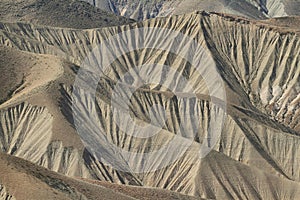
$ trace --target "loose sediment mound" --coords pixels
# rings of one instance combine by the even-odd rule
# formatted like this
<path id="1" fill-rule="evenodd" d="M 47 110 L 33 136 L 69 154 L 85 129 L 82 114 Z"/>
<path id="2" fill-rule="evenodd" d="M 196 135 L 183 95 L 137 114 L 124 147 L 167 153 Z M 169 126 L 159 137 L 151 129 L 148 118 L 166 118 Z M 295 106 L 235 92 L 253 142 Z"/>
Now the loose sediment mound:
<path id="1" fill-rule="evenodd" d="M 41 55 L 25 52 L 18 51 L 1 45 L 0 50 L 3 54 L 2 61 L 0 67 L 3 72 L 3 78 L 1 78 L 1 82 L 3 83 L 3 87 L 1 87 L 1 100 L 2 104 L 0 107 L 5 107 L 5 105 L 23 102 L 27 98 L 36 92 L 46 87 L 54 80 L 60 77 L 63 73 L 63 69 L 62 65 L 63 61 L 59 58 L 54 56 L 48 55 Z"/>
<path id="2" fill-rule="evenodd" d="M 64 0 L 56 0 L 52 1 L 42 0 L 17 0 L 15 1 L 3 0 L 0 5 L 0 21 L 17 22 L 28 22 L 41 25 L 48 26 L 60 27 L 69 28 L 97 28 L 102 27 L 122 25 L 127 24 L 134 21 L 124 17 L 118 16 L 95 7 L 87 3 L 82 1 Z"/>
<path id="3" fill-rule="evenodd" d="M 152 188 L 141 188 L 125 186 L 118 187 L 117 185 L 106 183 L 101 183 L 97 182 L 71 178 L 55 173 L 24 160 L 1 153 L 0 154 L 0 165 L 1 169 L 0 176 L 1 181 L 0 192 L 0 199 L 10 200 L 21 199 L 25 200 L 30 199 L 34 200 L 45 199 L 80 199 L 84 200 L 89 199 L 109 199 L 107 200 L 118 199 L 126 200 L 135 199 L 140 195 L 142 195 L 144 199 L 157 199 L 156 197 L 164 199 L 171 199 L 176 198 L 190 200 L 196 199 L 193 197 L 184 195 L 164 190 Z"/>
<path id="4" fill-rule="evenodd" d="M 12 100 L 15 95 L 6 95 L 1 112 L 1 125 L 5 138 L 23 138 L 21 139 L 8 139 L 2 150 L 13 155 L 17 151 L 19 156 L 66 175 L 98 179 L 118 183 L 167 189 L 200 198 L 215 199 L 299 199 L 300 163 L 298 159 L 300 153 L 299 116 L 299 38 L 297 34 L 282 31 L 260 22 L 213 13 L 200 12 L 191 14 L 156 19 L 124 26 L 99 29 L 79 30 L 45 27 L 22 23 L 0 23 L 0 43 L 11 48 L 35 53 L 55 55 L 63 69 L 57 67 L 57 74 L 47 81 L 47 87 L 38 87 L 31 96 L 22 98 L 27 104 L 16 105 Z M 199 146 L 208 140 L 211 121 L 220 119 L 213 117 L 224 110 L 213 104 L 207 86 L 218 81 L 213 76 L 207 81 L 193 69 L 191 63 L 174 53 L 161 49 L 178 45 L 176 40 L 172 43 L 163 42 L 163 35 L 156 35 L 162 48 L 158 49 L 143 48 L 127 52 L 121 48 L 114 48 L 122 53 L 105 71 L 105 75 L 97 83 L 95 99 L 89 96 L 88 90 L 74 87 L 73 82 L 80 69 L 79 65 L 89 56 L 89 62 L 101 66 L 101 60 L 93 60 L 90 52 L 98 45 L 120 33 L 135 29 L 170 29 L 191 37 L 211 55 L 224 84 L 227 97 L 227 111 L 220 137 L 217 141 L 213 151 L 201 160 L 198 156 Z M 132 70 L 136 66 L 149 65 L 153 62 L 169 66 L 178 73 L 164 72 L 169 79 L 155 75 L 159 83 L 133 88 L 129 109 L 122 103 L 113 100 L 116 85 L 122 88 L 123 93 L 129 94 L 132 89 L 127 80 L 133 83 L 141 80 Z M 111 106 L 115 102 L 121 111 L 129 113 L 132 119 L 144 125 L 154 124 L 161 129 L 159 133 L 149 139 L 134 137 L 135 130 L 130 126 L 117 127 Z M 166 166 L 164 162 L 174 155 L 161 152 L 150 156 L 149 163 L 136 155 L 123 158 L 117 154 L 112 144 L 129 152 L 146 153 L 160 149 L 177 137 L 177 150 L 181 149 L 186 142 L 192 143 L 178 159 Z M 106 139 L 97 141 L 102 150 L 100 157 L 108 159 L 112 157 L 119 170 L 113 168 L 98 158 L 93 149 L 82 145 L 76 131 L 82 131 L 88 136 L 99 134 Z M 168 80 L 178 80 L 179 74 L 190 81 L 194 91 L 186 91 L 175 95 L 169 88 L 180 88 L 180 82 L 168 82 Z M 41 134 L 48 138 L 38 154 L 27 153 Z M 126 35 L 126 44 L 134 47 L 143 37 L 150 38 L 145 30 L 144 34 Z M 15 119 L 18 115 L 23 119 L 30 118 L 34 132 L 26 134 L 17 130 L 27 128 L 26 123 Z M 162 74 L 163 70 L 158 67 L 149 72 L 141 70 L 147 78 L 154 74 Z M 13 129 L 5 120 L 14 122 L 21 128 Z M 120 77 L 125 75 L 129 77 L 119 85 Z M 38 115 L 49 116 L 50 112 L 53 122 Z M 45 122 L 48 126 L 47 131 L 40 132 L 46 125 L 39 125 Z M 209 70 L 210 65 L 203 65 L 203 70 Z M 199 125 L 195 132 L 190 132 L 191 128 Z M 162 107 L 167 111 L 165 121 Z M 143 169 L 150 169 L 140 173 L 136 172 Z M 39 109 L 29 104 L 40 105 Z M 21 141 L 16 146 L 12 141 Z M 152 167 L 159 169 L 151 172 Z M 152 121 L 154 112 L 156 121 Z M 85 124 L 78 128 L 76 124 Z"/>
<path id="5" fill-rule="evenodd" d="M 145 200 L 154 199 L 173 199 L 192 200 L 196 199 L 205 200 L 203 199 L 185 195 L 178 193 L 172 191 L 154 188 L 148 188 L 144 187 L 144 188 L 133 186 L 128 186 L 111 183 L 101 181 L 97 181 L 89 180 L 84 179 L 84 181 L 105 187 L 113 190 L 117 192 L 124 193 L 122 194 L 128 195 L 137 199 Z"/>
<path id="6" fill-rule="evenodd" d="M 6 197 L 13 199 L 30 199 L 34 200 L 43 199 L 105 199 L 135 199 L 128 196 L 103 187 L 91 184 L 71 178 L 49 171 L 44 168 L 35 165 L 27 161 L 1 153 L 0 158 L 0 162 L 1 170 L 0 174 L 1 184 L 5 185 L 6 190 L 11 193 Z"/>

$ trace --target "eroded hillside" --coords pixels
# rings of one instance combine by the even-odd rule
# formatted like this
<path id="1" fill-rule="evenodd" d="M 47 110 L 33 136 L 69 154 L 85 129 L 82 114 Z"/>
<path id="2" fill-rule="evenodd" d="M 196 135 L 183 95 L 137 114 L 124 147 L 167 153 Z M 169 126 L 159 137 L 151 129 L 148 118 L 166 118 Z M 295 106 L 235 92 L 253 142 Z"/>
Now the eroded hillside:
<path id="1" fill-rule="evenodd" d="M 102 9 L 124 16 L 135 19 L 140 20 L 158 17 L 163 17 L 173 15 L 184 14 L 199 10 L 227 13 L 251 18 L 255 19 L 279 17 L 295 15 L 299 15 L 299 10 L 300 0 L 227 0 L 171 0 L 167 1 L 159 0 L 144 1 L 130 0 L 84 0 L 91 4 Z"/>
<path id="2" fill-rule="evenodd" d="M 147 189 L 143 190 L 139 188 L 138 192 L 136 188 L 124 186 L 120 188 L 108 183 L 104 184 L 100 182 L 94 182 L 71 178 L 49 171 L 44 168 L 35 165 L 27 161 L 1 153 L 0 156 L 0 164 L 1 168 L 0 177 L 1 181 L 0 192 L 0 199 L 13 200 L 18 199 L 22 200 L 33 199 L 80 199 L 84 200 L 89 199 L 109 199 L 107 200 L 116 199 L 129 200 L 136 199 L 136 195 L 143 194 L 144 199 L 153 199 L 153 193 L 157 198 L 172 199 L 173 197 L 186 200 L 195 199 L 193 197 L 157 189 Z M 26 188 L 25 191 L 19 188 Z"/>
<path id="3" fill-rule="evenodd" d="M 298 159 L 300 151 L 299 123 L 299 37 L 294 33 L 276 29 L 264 23 L 231 16 L 201 12 L 186 15 L 155 19 L 133 24 L 117 27 L 83 30 L 44 27 L 27 23 L 0 23 L 0 42 L 3 49 L 10 48 L 11 54 L 6 55 L 9 62 L 0 67 L 10 66 L 12 76 L 16 78 L 17 85 L 7 82 L 8 93 L 3 95 L 0 114 L 1 122 L 1 145 L 2 151 L 25 159 L 65 175 L 132 185 L 161 188 L 171 190 L 200 198 L 217 199 L 299 199 L 300 163 Z M 90 97 L 87 88 L 76 88 L 74 84 L 82 63 L 88 57 L 88 61 L 100 67 L 103 63 L 90 53 L 97 46 L 121 32 L 126 32 L 127 45 L 134 48 L 142 38 L 151 41 L 151 35 L 135 33 L 131 35 L 130 31 L 138 28 L 146 30 L 150 28 L 171 30 L 191 37 L 211 55 L 225 87 L 227 106 L 225 110 L 212 102 L 208 88 L 218 80 L 213 78 L 205 80 L 186 59 L 176 56 L 176 52 L 171 52 L 161 49 L 184 44 L 175 40 L 170 43 L 164 42 L 164 35 L 156 35 L 160 49 L 143 48 L 128 52 L 121 48 L 116 48 L 122 55 L 111 63 L 98 83 L 95 101 Z M 170 66 L 177 74 L 170 71 L 165 75 L 171 79 L 157 78 L 158 84 L 150 84 L 143 87 L 134 88 L 129 109 L 119 102 L 119 108 L 124 111 L 128 110 L 133 119 L 145 125 L 150 124 L 154 113 L 158 113 L 154 124 L 162 130 L 156 135 L 147 139 L 134 137 L 134 130 L 129 125 L 119 129 L 111 109 L 115 88 L 122 76 L 126 75 L 134 83 L 140 80 L 132 70 L 137 65 L 150 65 L 154 63 Z M 165 167 L 164 163 L 171 156 L 162 151 L 150 156 L 147 163 L 137 153 L 125 158 L 115 153 L 115 149 L 106 144 L 113 144 L 120 148 L 130 152 L 147 153 L 161 148 L 175 138 L 178 149 L 185 148 L 183 144 L 191 144 L 178 159 Z M 214 150 L 203 159 L 199 159 L 197 152 L 210 135 L 210 122 L 224 120 L 220 137 L 217 138 Z M 84 146 L 80 138 L 80 131 L 91 136 L 100 133 L 103 140 L 98 140 L 100 151 Z M 176 95 L 166 88 L 180 88 L 180 81 L 173 83 L 167 80 L 177 80 L 180 75 L 186 77 L 194 89 L 193 93 L 186 89 Z M 13 55 L 21 56 L 32 70 L 27 74 L 21 70 L 13 67 Z M 140 70 L 147 77 L 162 73 L 162 68 L 156 67 L 151 72 Z M 98 158 L 113 158 L 118 169 L 112 168 Z M 131 87 L 126 80 L 120 81 L 123 93 L 129 92 Z M 220 111 L 225 113 L 225 119 L 214 118 Z M 168 112 L 164 121 L 162 107 Z M 209 70 L 212 65 L 204 65 L 202 69 Z M 86 124 L 78 128 L 77 124 Z M 137 172 L 146 169 L 142 174 Z M 119 39 L 116 44 L 123 42 Z"/>
<path id="4" fill-rule="evenodd" d="M 28 22 L 41 25 L 68 28 L 95 28 L 113 26 L 122 25 L 127 24 L 134 21 L 121 16 L 117 16 L 109 12 L 102 10 L 82 1 L 64 0 L 55 0 L 51 1 L 45 0 L 17 0 L 13 1 L 7 0 L 2 0 L 0 6 L 0 20 L 8 22 Z"/>

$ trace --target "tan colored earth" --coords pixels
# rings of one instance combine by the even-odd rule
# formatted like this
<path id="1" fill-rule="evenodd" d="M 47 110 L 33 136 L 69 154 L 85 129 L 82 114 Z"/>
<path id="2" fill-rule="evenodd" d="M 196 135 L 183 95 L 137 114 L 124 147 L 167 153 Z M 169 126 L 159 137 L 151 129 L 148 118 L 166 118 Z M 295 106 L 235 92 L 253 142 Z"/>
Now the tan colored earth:
<path id="1" fill-rule="evenodd" d="M 268 15 L 257 8 L 257 1 L 246 1 L 252 10 L 232 12 L 233 8 L 223 10 L 190 12 L 191 2 L 181 1 L 175 10 L 162 17 L 136 22 L 128 18 L 131 14 L 119 16 L 109 12 L 108 7 L 103 7 L 104 11 L 88 3 L 74 0 L 20 0 L 14 1 L 2 0 L 0 6 L 0 199 L 153 199 L 300 199 L 300 58 L 299 17 L 288 15 L 300 13 L 290 5 L 298 5 L 296 1 L 280 1 L 280 6 L 274 1 L 267 1 Z M 152 137 L 142 138 L 134 136 L 137 132 L 130 120 L 123 119 L 123 129 L 116 123 L 111 106 L 115 104 L 114 94 L 119 83 L 124 95 L 133 90 L 129 107 L 116 100 L 117 107 L 124 113 L 128 112 L 133 120 L 143 126 L 154 124 L 160 131 Z M 93 51 L 111 38 L 116 38 L 110 47 L 112 51 L 121 53 L 104 71 L 87 71 L 89 78 L 103 74 L 95 87 L 88 80 L 81 89 L 76 83 L 87 77 L 79 76 L 86 63 L 97 66 L 105 65 L 104 59 L 114 55 L 109 51 Z M 189 60 L 165 49 L 179 49 L 182 54 L 192 51 L 197 59 L 200 54 L 193 45 L 173 39 L 182 35 L 189 38 L 207 52 L 202 74 L 197 71 Z M 210 142 L 212 124 L 222 123 L 219 133 L 213 140 L 214 145 L 206 156 L 200 159 L 198 153 L 202 145 Z M 174 93 L 172 89 L 181 87 L 180 76 L 185 77 L 194 90 L 184 89 L 179 93 Z M 226 95 L 224 100 L 218 92 L 209 89 L 221 80 Z M 157 82 L 136 87 L 129 83 L 141 83 L 143 77 L 154 78 Z M 153 41 L 157 44 L 148 44 L 147 48 L 134 48 L 142 40 Z M 218 5 L 202 1 L 197 5 L 199 10 Z M 166 151 L 158 151 L 175 139 L 176 148 Z M 168 37 L 161 31 L 155 36 L 155 30 L 172 30 L 174 38 Z M 134 8 L 133 4 L 126 4 L 122 1 L 113 1 L 127 8 Z M 119 149 L 132 153 L 127 157 L 119 153 Z M 169 66 L 172 70 L 164 71 L 159 65 Z M 135 66 L 142 66 L 139 75 L 135 70 Z M 154 63 L 158 64 L 149 70 L 145 67 Z M 225 109 L 214 102 L 226 103 Z M 151 122 L 153 115 L 150 108 L 154 109 L 155 120 Z M 149 152 L 159 152 L 145 158 Z M 167 115 L 163 121 L 163 107 Z M 213 69 L 220 75 L 210 74 Z M 90 94 L 91 89 L 95 92 L 95 98 Z M 131 30 L 143 30 L 142 34 Z M 175 152 L 183 152 L 179 158 Z M 144 19 L 143 12 L 138 20 Z M 174 4 L 169 0 L 165 5 Z M 246 2 L 237 4 L 244 7 Z M 124 75 L 129 80 L 121 80 Z M 148 48 L 153 45 L 160 48 Z M 127 52 L 126 48 L 135 50 Z M 128 13 L 130 9 L 121 12 Z M 185 150 L 185 144 L 190 144 Z"/>

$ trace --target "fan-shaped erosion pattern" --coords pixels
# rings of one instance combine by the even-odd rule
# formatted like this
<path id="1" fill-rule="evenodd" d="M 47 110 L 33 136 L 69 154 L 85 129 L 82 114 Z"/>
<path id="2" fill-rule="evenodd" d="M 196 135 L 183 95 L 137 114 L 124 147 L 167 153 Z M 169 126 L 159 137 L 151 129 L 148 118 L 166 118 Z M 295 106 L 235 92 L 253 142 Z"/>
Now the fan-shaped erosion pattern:
<path id="1" fill-rule="evenodd" d="M 56 77 L 48 87 L 41 87 L 39 95 L 33 92 L 33 97 L 44 98 L 52 88 L 60 88 L 56 98 L 52 103 L 61 107 L 60 112 L 53 112 L 52 106 L 36 107 L 26 103 L 5 107 L 0 111 L 2 140 L 0 144 L 3 151 L 19 156 L 64 174 L 104 180 L 112 182 L 142 186 L 162 188 L 198 197 L 212 199 L 299 199 L 299 168 L 299 116 L 299 35 L 273 28 L 258 21 L 253 21 L 215 13 L 198 12 L 186 15 L 155 19 L 119 27 L 83 30 L 43 27 L 22 23 L 0 23 L 0 43 L 11 48 L 42 54 L 51 54 L 65 60 L 63 73 Z M 204 159 L 199 159 L 198 154 L 199 147 L 208 138 L 211 122 L 220 111 L 209 95 L 209 82 L 206 82 L 187 60 L 167 50 L 144 48 L 128 52 L 125 51 L 111 63 L 97 83 L 96 88 L 95 99 L 89 97 L 88 88 L 74 88 L 71 82 L 59 84 L 67 77 L 75 78 L 83 61 L 95 47 L 120 33 L 140 28 L 170 29 L 191 37 L 211 54 L 226 91 L 227 110 L 220 136 L 211 152 Z M 157 115 L 153 123 L 160 128 L 160 132 L 151 138 L 136 138 L 131 126 L 124 126 L 122 130 L 117 126 L 111 107 L 115 102 L 113 97 L 117 83 L 124 93 L 132 89 L 132 83 L 141 79 L 132 69 L 136 66 L 148 65 L 154 62 L 169 67 L 178 73 L 166 73 L 167 79 L 159 75 L 159 83 L 147 84 L 142 87 L 134 88 L 128 108 L 125 104 L 117 104 L 120 110 L 129 113 L 132 119 L 144 125 L 150 125 L 152 107 Z M 66 134 L 75 135 L 76 122 L 85 125 L 80 127 L 87 135 L 100 134 L 96 131 L 101 128 L 101 136 L 107 139 L 98 145 L 103 147 L 99 157 L 89 148 L 63 146 L 67 139 L 52 140 L 51 135 L 60 135 L 51 131 L 51 113 L 54 119 L 59 115 L 71 127 Z M 166 166 L 142 173 L 136 173 L 133 169 L 162 166 L 172 154 L 157 154 L 150 159 L 150 164 L 136 156 L 125 158 L 119 155 L 110 144 L 126 151 L 145 154 L 161 148 L 176 137 L 191 144 L 178 159 Z M 170 82 L 180 75 L 190 81 L 195 93 L 188 92 L 175 95 L 169 88 L 181 86 Z M 106 158 L 113 157 L 116 165 L 126 171 L 116 170 L 98 157 Z M 127 44 L 132 45 L 139 39 L 138 35 L 128 35 Z M 66 63 L 73 63 L 73 71 L 67 70 Z M 44 149 L 33 153 L 27 153 L 34 148 Z M 122 82 L 121 77 L 127 74 L 129 79 Z M 153 72 L 161 75 L 161 70 L 154 68 Z M 171 47 L 178 41 L 162 45 Z M 35 128 L 28 130 L 24 122 Z M 198 125 L 196 131 L 190 132 L 191 128 Z M 166 121 L 163 114 L 162 108 L 166 110 Z M 23 97 L 31 103 L 33 98 Z M 141 71 L 146 75 L 152 75 L 146 71 Z M 71 103 L 76 99 L 76 105 Z M 212 78 L 211 83 L 217 81 Z M 87 117 L 93 120 L 86 121 Z"/>

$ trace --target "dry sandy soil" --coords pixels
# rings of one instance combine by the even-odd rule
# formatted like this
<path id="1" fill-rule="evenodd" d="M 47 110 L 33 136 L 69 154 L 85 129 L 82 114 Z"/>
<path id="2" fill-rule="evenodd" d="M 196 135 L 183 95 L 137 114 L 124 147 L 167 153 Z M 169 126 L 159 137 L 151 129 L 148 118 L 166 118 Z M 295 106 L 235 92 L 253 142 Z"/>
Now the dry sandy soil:
<path id="1" fill-rule="evenodd" d="M 204 11 L 219 12 L 237 15 L 255 19 L 271 18 L 295 15 L 299 15 L 300 1 L 298 0 L 223 0 L 166 0 L 168 1 L 160 0 L 143 1 L 137 0 L 84 0 L 92 5 L 113 13 L 135 19 L 140 20 L 158 17 L 163 17 L 173 15 L 183 14 L 195 11 L 206 10 Z"/>
<path id="2" fill-rule="evenodd" d="M 0 181 L 0 199 L 288 199 L 300 199 L 300 57 L 299 17 L 289 17 L 266 19 L 264 14 L 257 20 L 221 13 L 200 11 L 137 22 L 99 10 L 86 3 L 77 1 L 5 1 L 0 2 L 0 71 Z M 102 66 L 106 63 L 98 57 L 104 52 L 91 51 L 119 33 L 123 33 L 110 47 L 121 54 L 104 71 L 95 88 L 95 98 L 91 98 L 89 81 L 85 82 L 82 88 L 76 86 L 77 81 L 85 81 L 86 76 L 80 76 L 85 66 L 84 61 L 96 66 Z M 194 50 L 194 46 L 188 48 L 183 40 L 176 40 L 159 31 L 153 38 L 153 30 L 173 30 L 175 39 L 182 34 L 196 41 L 210 55 L 202 67 L 208 77 L 200 74 L 186 58 L 162 49 L 179 48 L 181 54 Z M 122 130 L 116 122 L 111 107 L 115 103 L 123 113 L 129 112 L 132 119 L 144 126 L 154 123 L 160 129 L 159 133 L 150 138 L 133 137 L 136 132 L 130 120 Z M 204 159 L 199 159 L 198 154 L 202 145 L 211 143 L 212 124 L 222 121 L 223 125 L 210 153 Z M 118 82 L 123 95 L 135 90 L 130 99 L 130 107 L 126 109 L 125 104 L 113 98 Z M 154 63 L 169 66 L 173 70 L 165 71 L 157 66 L 147 71 L 142 69 L 140 76 L 133 70 L 136 65 L 146 66 Z M 175 94 L 170 88 L 182 88 L 179 76 L 186 77 L 193 89 L 186 88 Z M 156 82 L 141 87 L 133 86 L 129 83 L 140 83 L 141 76 L 154 78 Z M 214 84 L 223 84 L 226 95 L 224 100 L 220 94 L 208 89 Z M 154 41 L 159 48 L 137 48 L 140 41 Z M 114 147 L 107 144 L 113 144 L 120 149 L 135 153 L 127 157 L 119 155 Z M 176 150 L 171 151 L 158 151 L 175 139 Z M 184 153 L 168 165 L 164 163 L 176 156 L 177 151 Z M 157 151 L 146 159 L 138 155 Z M 275 11 L 277 7 L 270 0 L 267 6 Z M 94 75 L 95 71 L 89 70 L 82 75 Z M 126 52 L 124 41 L 127 47 L 137 49 L 133 51 Z M 226 109 L 215 103 L 214 99 L 221 105 L 226 101 Z M 108 165 L 107 160 L 114 160 L 114 166 Z M 153 114 L 150 107 L 157 113 L 153 122 Z M 144 33 L 127 31 L 139 29 Z M 162 108 L 166 110 L 166 116 L 164 120 Z M 125 80 L 119 79 L 124 75 L 129 77 Z M 212 70 L 218 72 L 219 76 L 214 75 Z M 109 58 L 108 51 L 103 58 Z M 218 116 L 222 112 L 225 118 Z M 208 95 L 213 92 L 214 97 Z M 185 149 L 187 143 L 191 144 Z"/>

